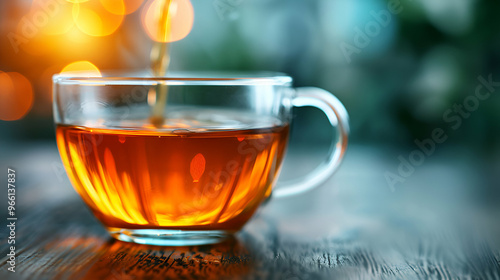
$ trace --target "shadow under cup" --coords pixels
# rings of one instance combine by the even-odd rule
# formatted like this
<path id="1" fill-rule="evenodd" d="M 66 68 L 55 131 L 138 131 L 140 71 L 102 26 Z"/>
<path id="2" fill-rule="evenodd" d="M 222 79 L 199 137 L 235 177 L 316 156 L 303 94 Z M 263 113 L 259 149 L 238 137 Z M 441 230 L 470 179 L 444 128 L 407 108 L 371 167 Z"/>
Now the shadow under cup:
<path id="1" fill-rule="evenodd" d="M 57 143 L 62 160 L 73 186 L 95 215 L 106 227 L 111 235 L 119 240 L 152 245 L 198 245 L 218 242 L 242 228 L 263 201 L 269 197 L 278 177 L 287 144 L 292 105 L 297 96 L 291 85 L 291 78 L 281 75 L 228 78 L 198 77 L 194 78 L 148 78 L 78 77 L 54 76 L 54 112 Z M 336 165 L 343 153 L 343 147 L 340 155 L 331 151 L 330 168 L 335 157 Z"/>

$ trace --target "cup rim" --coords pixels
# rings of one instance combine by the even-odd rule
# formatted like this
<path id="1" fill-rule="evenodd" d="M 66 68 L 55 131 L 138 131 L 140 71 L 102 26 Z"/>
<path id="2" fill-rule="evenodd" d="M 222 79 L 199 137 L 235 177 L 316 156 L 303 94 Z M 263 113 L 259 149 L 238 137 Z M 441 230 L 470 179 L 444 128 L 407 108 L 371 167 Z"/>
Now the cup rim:
<path id="1" fill-rule="evenodd" d="M 86 72 L 69 72 L 62 74 L 57 74 L 53 76 L 53 83 L 60 85 L 92 85 L 96 86 L 105 85 L 156 85 L 160 84 L 171 85 L 230 85 L 236 86 L 263 85 L 267 85 L 286 86 L 291 84 L 293 79 L 284 73 L 263 71 L 259 72 L 217 71 L 173 71 L 168 73 L 163 77 L 154 76 L 148 71 L 137 72 L 103 71 L 101 76 L 93 76 Z"/>

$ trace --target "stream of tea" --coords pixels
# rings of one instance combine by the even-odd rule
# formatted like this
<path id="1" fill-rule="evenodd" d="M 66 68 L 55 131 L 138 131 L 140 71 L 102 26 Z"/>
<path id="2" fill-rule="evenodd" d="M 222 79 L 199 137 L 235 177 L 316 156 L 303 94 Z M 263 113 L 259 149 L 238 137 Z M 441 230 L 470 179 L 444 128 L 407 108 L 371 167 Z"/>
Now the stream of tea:
<path id="1" fill-rule="evenodd" d="M 162 77 L 166 75 L 170 61 L 169 44 L 171 29 L 171 18 L 177 10 L 175 1 L 167 0 L 159 0 L 161 1 L 158 18 L 157 27 L 157 38 L 162 41 L 155 41 L 151 51 L 150 60 L 151 58 L 151 69 L 154 75 L 158 77 Z M 160 82 L 156 88 L 156 99 L 152 111 L 150 122 L 157 127 L 161 127 L 164 122 L 164 112 L 168 94 L 168 84 Z"/>

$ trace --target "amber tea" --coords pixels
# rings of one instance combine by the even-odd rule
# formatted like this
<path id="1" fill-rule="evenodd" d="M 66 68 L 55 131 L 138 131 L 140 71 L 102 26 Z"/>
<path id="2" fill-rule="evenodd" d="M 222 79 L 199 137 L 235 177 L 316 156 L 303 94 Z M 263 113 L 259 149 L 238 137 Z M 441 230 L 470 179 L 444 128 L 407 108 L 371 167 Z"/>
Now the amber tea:
<path id="1" fill-rule="evenodd" d="M 241 130 L 217 131 L 162 130 L 152 129 L 150 124 L 144 121 L 143 129 L 127 130 L 123 129 L 93 128 L 70 125 L 57 125 L 57 141 L 60 153 L 70 178 L 75 188 L 98 219 L 111 231 L 115 229 L 165 229 L 198 230 L 221 230 L 232 232 L 240 229 L 251 216 L 260 204 L 270 193 L 279 172 L 284 153 L 288 135 L 288 125 Z"/>

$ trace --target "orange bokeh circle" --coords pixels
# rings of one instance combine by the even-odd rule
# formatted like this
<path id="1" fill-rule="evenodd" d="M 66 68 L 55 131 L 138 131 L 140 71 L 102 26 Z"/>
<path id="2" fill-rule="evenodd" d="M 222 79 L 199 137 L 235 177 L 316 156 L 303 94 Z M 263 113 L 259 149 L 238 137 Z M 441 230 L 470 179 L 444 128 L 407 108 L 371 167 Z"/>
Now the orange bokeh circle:
<path id="1" fill-rule="evenodd" d="M 77 61 L 72 63 L 71 63 L 64 67 L 62 71 L 60 73 L 61 76 L 84 77 L 102 77 L 102 76 L 97 66 L 96 66 L 92 63 L 88 61 Z"/>
<path id="2" fill-rule="evenodd" d="M 0 72 L 0 119 L 6 121 L 14 121 L 23 118 L 30 110 L 33 104 L 34 96 L 33 89 L 29 80 L 21 74 L 16 72 L 7 72 L 9 73 Z"/>
<path id="3" fill-rule="evenodd" d="M 100 1 L 95 0 L 86 2 L 73 4 L 72 15 L 76 26 L 84 33 L 91 36 L 100 37 L 110 35 L 118 29 L 122 23 L 124 18 L 124 14 L 114 14 L 107 11 Z M 120 2 L 124 3 L 122 0 L 118 0 Z"/>
<path id="4" fill-rule="evenodd" d="M 31 24 L 33 28 L 38 30 L 47 35 L 59 35 L 66 34 L 74 25 L 72 13 L 73 4 L 65 1 L 33 0 L 30 11 L 24 18 L 28 21 L 24 24 Z"/>
<path id="5" fill-rule="evenodd" d="M 105 9 L 111 13 L 119 15 L 125 15 L 130 14 L 134 12 L 143 4 L 144 0 L 100 0 L 101 3 Z"/>
<path id="6" fill-rule="evenodd" d="M 168 16 L 164 17 L 168 20 L 162 23 L 162 11 L 164 11 L 163 3 L 168 3 L 168 0 L 149 0 L 144 7 L 142 15 L 142 21 L 143 27 L 150 38 L 155 41 L 160 42 L 172 42 L 180 40 L 187 36 L 191 30 L 194 22 L 194 10 L 190 0 L 171 0 Z M 161 28 L 168 30 L 167 33 L 161 32 Z"/>

